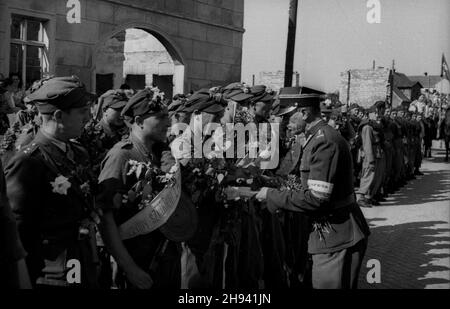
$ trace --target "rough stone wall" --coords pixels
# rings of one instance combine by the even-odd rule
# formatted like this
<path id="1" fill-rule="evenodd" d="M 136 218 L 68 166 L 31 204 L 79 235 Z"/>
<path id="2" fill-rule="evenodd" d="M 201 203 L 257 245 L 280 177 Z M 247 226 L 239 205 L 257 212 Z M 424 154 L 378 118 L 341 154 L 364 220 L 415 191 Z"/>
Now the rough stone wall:
<path id="1" fill-rule="evenodd" d="M 9 22 L 11 13 L 18 13 L 29 16 L 35 14 L 49 21 L 50 36 L 50 67 L 52 72 L 60 75 L 77 74 L 88 85 L 93 85 L 92 81 L 96 58 L 95 54 L 100 45 L 115 33 L 130 27 L 137 27 L 152 31 L 163 36 L 157 38 L 174 47 L 168 49 L 172 56 L 175 49 L 178 53 L 185 66 L 185 91 L 218 84 L 223 84 L 240 80 L 242 47 L 244 0 L 81 0 L 81 24 L 69 24 L 65 19 L 69 10 L 66 6 L 68 0 L 1 0 L 0 9 L 0 42 L 6 42 L 0 46 L 0 71 L 7 73 L 9 54 Z"/>
<path id="2" fill-rule="evenodd" d="M 278 71 L 264 71 L 260 72 L 258 77 L 255 76 L 255 84 L 262 84 L 267 86 L 276 91 L 279 91 L 279 89 L 284 87 L 284 71 L 280 70 Z M 294 72 L 292 80 L 292 86 L 296 86 L 296 72 Z"/>
<path id="3" fill-rule="evenodd" d="M 349 104 L 356 103 L 364 107 L 368 107 L 378 100 L 385 100 L 388 89 L 389 81 L 389 69 L 383 68 L 376 69 L 365 69 L 351 70 Z M 347 101 L 348 79 L 348 72 L 342 72 L 340 75 L 341 79 L 340 86 L 340 98 L 341 102 L 346 103 Z"/>

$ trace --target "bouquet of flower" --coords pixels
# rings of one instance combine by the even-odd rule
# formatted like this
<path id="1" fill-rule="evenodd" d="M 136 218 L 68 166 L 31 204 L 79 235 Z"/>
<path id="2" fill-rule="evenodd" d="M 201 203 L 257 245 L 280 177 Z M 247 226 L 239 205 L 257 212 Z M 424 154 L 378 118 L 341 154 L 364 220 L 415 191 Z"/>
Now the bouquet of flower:
<path id="1" fill-rule="evenodd" d="M 191 159 L 183 170 L 182 177 L 187 192 L 191 197 L 192 202 L 197 205 L 208 195 L 213 192 L 215 196 L 215 200 L 219 201 L 223 200 L 223 182 L 228 173 L 229 162 L 227 160 L 219 158 L 199 158 L 197 159 Z"/>
<path id="2" fill-rule="evenodd" d="M 15 144 L 18 136 L 21 132 L 20 126 L 18 122 L 17 121 L 14 125 L 7 130 L 1 142 L 0 143 L 0 155 L 4 155 L 6 152 L 15 150 Z"/>
<path id="3" fill-rule="evenodd" d="M 235 123 L 241 123 L 245 125 L 249 123 L 251 123 L 255 122 L 254 115 L 250 113 L 249 109 L 246 107 L 242 107 L 237 110 L 235 116 Z"/>
<path id="4" fill-rule="evenodd" d="M 165 187 L 173 185 L 175 180 L 174 176 L 178 169 L 178 165 L 173 165 L 168 172 L 165 172 L 155 165 L 149 162 L 140 162 L 133 160 L 129 160 L 128 163 L 129 168 L 127 175 L 135 177 L 137 181 L 127 193 L 123 195 L 122 203 L 131 203 L 136 204 L 139 210 L 144 208 L 149 205 L 153 200 Z"/>

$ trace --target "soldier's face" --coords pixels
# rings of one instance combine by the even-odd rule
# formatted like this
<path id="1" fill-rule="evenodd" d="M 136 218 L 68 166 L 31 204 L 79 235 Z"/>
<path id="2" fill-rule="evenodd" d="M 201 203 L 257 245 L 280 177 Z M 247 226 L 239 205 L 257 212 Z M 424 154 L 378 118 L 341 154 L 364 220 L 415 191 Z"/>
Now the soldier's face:
<path id="1" fill-rule="evenodd" d="M 234 119 L 237 105 L 237 103 L 233 101 L 229 101 L 227 106 L 224 112 L 224 114 L 220 121 L 221 123 L 221 124 L 225 125 L 228 123 L 234 123 Z"/>
<path id="2" fill-rule="evenodd" d="M 294 135 L 299 134 L 305 131 L 306 126 L 306 122 L 301 118 L 300 118 L 298 114 L 295 114 L 290 117 L 288 125 L 289 134 L 290 136 Z"/>
<path id="3" fill-rule="evenodd" d="M 108 124 L 118 127 L 123 126 L 124 124 L 123 118 L 120 113 L 120 110 L 116 110 L 111 108 L 109 108 L 105 111 L 104 116 Z"/>
<path id="4" fill-rule="evenodd" d="M 141 127 L 144 138 L 157 142 L 165 142 L 167 137 L 167 132 L 170 125 L 170 121 L 167 113 L 157 113 L 159 114 L 152 115 L 144 119 Z"/>
<path id="5" fill-rule="evenodd" d="M 190 118 L 190 114 L 183 112 L 177 112 L 172 118 L 172 125 L 179 123 L 184 123 L 189 124 Z"/>
<path id="6" fill-rule="evenodd" d="M 269 117 L 271 108 L 271 104 L 266 104 L 262 102 L 257 102 L 253 107 L 253 111 L 255 116 L 260 119 L 266 119 Z"/>
<path id="7" fill-rule="evenodd" d="M 76 138 L 80 136 L 82 132 L 84 127 L 91 117 L 90 112 L 90 106 L 85 106 L 87 107 L 75 108 L 71 109 L 67 111 L 62 111 L 60 121 L 60 127 L 65 138 L 69 139 Z"/>

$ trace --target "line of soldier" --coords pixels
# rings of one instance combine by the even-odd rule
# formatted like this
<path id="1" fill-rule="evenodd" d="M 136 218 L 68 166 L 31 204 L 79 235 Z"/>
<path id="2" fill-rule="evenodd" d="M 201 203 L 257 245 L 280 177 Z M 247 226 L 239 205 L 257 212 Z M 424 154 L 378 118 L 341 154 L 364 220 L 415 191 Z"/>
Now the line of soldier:
<path id="1" fill-rule="evenodd" d="M 378 101 L 367 110 L 353 104 L 350 109 L 350 121 L 357 134 L 352 146 L 353 156 L 356 163 L 355 174 L 359 180 L 359 187 L 357 194 L 360 206 L 365 207 L 376 206 L 388 196 L 403 186 L 417 175 L 421 175 L 420 168 L 422 160 L 422 140 L 424 136 L 424 128 L 421 122 L 422 115 L 408 112 L 406 107 L 389 108 L 384 101 Z"/>
<path id="2" fill-rule="evenodd" d="M 1 259 L 2 265 L 17 265 L 14 283 L 22 287 L 68 286 L 66 261 L 73 259 L 81 261 L 81 281 L 74 286 L 89 288 L 214 287 L 218 288 L 245 287 L 355 288 L 370 231 L 354 196 L 353 162 L 349 145 L 342 136 L 353 136 L 346 120 L 339 135 L 321 117 L 320 96 L 312 94 L 297 94 L 297 106 L 283 106 L 264 85 L 247 87 L 237 82 L 222 88 L 202 89 L 189 96 L 179 96 L 167 107 L 155 89 L 145 89 L 130 97 L 123 91 L 109 91 L 99 99 L 100 116 L 93 120 L 90 109 L 94 100 L 77 77 L 55 77 L 42 80 L 33 86 L 26 99 L 38 110 L 39 129 L 25 132 L 28 140 L 17 145 L 15 154 L 5 162 L 5 184 L 2 188 L 2 220 L 6 222 L 1 237 L 9 240 L 1 243 L 10 249 Z M 136 178 L 129 171 L 131 161 L 146 162 L 160 166 L 166 173 L 176 163 L 167 141 L 170 124 L 191 122 L 196 115 L 202 115 L 204 126 L 212 122 L 226 123 L 235 117 L 236 104 L 250 122 L 279 122 L 282 127 L 279 168 L 269 174 L 274 177 L 295 177 L 295 193 L 290 198 L 284 190 L 262 188 L 254 199 L 226 208 L 206 192 L 202 201 L 194 205 L 192 198 L 183 191 L 175 213 L 160 229 L 125 241 L 120 238 L 118 226 L 140 211 L 137 205 L 122 198 L 136 183 Z"/>

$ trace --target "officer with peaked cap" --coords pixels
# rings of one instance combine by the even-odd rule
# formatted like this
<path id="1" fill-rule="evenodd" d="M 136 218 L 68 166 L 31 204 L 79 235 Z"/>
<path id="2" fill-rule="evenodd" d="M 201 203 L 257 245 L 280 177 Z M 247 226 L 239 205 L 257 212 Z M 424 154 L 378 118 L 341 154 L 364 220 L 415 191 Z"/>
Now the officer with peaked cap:
<path id="1" fill-rule="evenodd" d="M 90 117 L 89 98 L 84 86 L 76 76 L 44 79 L 39 89 L 29 95 L 29 99 L 37 106 L 43 121 L 38 133 L 30 145 L 24 148 L 11 159 L 6 167 L 6 177 L 8 197 L 17 221 L 19 233 L 25 249 L 28 253 L 26 260 L 33 285 L 66 285 L 71 284 L 65 280 L 66 260 L 75 259 L 80 260 L 81 282 L 77 279 L 74 284 L 90 287 L 96 287 L 96 259 L 95 236 L 92 222 L 89 218 L 93 210 L 92 197 L 87 189 L 92 181 L 90 173 L 88 155 L 85 149 L 73 140 L 81 135 L 84 126 Z M 61 280 L 52 279 L 52 271 L 47 267 L 50 260 L 62 276 Z"/>
<path id="2" fill-rule="evenodd" d="M 300 167 L 302 189 L 298 191 L 280 191 L 276 189 L 262 188 L 256 195 L 257 199 L 266 201 L 268 209 L 273 212 L 279 209 L 305 213 L 311 220 L 308 250 L 312 257 L 312 284 L 314 288 L 356 288 L 358 275 L 366 247 L 369 228 L 362 213 L 355 200 L 353 182 L 351 153 L 346 142 L 338 132 L 329 126 L 321 119 L 320 108 L 320 96 L 313 94 L 298 95 L 299 107 L 307 124 L 306 131 L 307 139 L 303 149 L 304 153 L 301 160 Z"/>
<path id="3" fill-rule="evenodd" d="M 140 211 L 135 189 L 139 181 L 135 173 L 129 173 L 133 161 L 149 164 L 160 167 L 162 171 L 167 172 L 174 166 L 175 161 L 168 149 L 164 148 L 169 124 L 167 108 L 162 102 L 155 89 L 145 89 L 140 91 L 130 99 L 122 110 L 122 114 L 131 130 L 129 138 L 116 144 L 108 153 L 102 164 L 102 170 L 99 177 L 100 193 L 97 200 L 97 204 L 103 213 L 101 220 L 101 232 L 103 241 L 123 272 L 125 287 L 147 289 L 153 287 L 180 287 L 180 242 L 186 240 L 192 236 L 196 227 L 196 216 L 195 209 L 182 192 L 179 204 L 172 215 L 164 225 L 154 231 L 124 240 L 122 240 L 118 232 L 118 227 L 126 222 Z M 126 199 L 122 200 L 125 193 Z"/>

